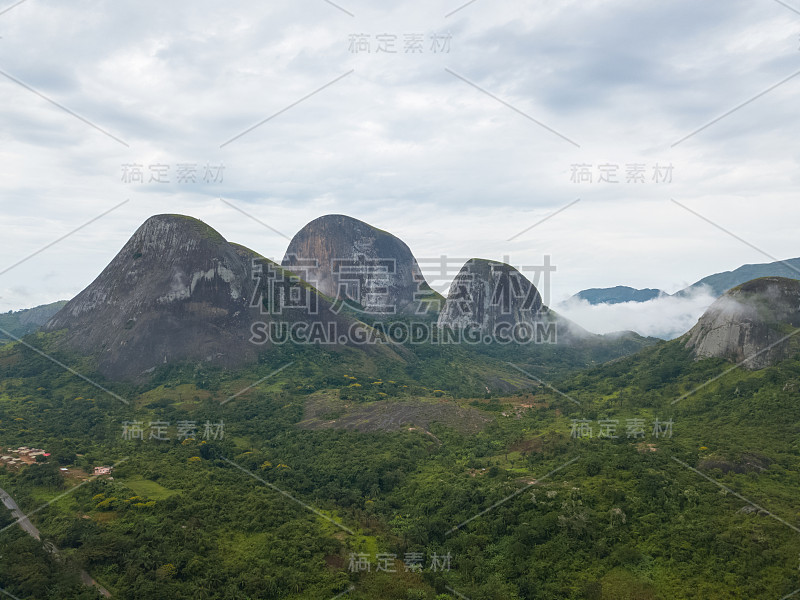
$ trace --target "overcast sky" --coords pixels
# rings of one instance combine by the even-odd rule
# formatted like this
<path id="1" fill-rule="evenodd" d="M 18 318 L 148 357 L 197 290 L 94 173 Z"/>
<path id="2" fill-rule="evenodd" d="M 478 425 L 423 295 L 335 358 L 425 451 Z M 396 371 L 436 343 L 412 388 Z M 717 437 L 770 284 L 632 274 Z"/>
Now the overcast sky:
<path id="1" fill-rule="evenodd" d="M 418 257 L 509 258 L 514 265 L 540 264 L 546 254 L 557 267 L 549 297 L 554 302 L 584 288 L 620 285 L 676 290 L 707 275 L 751 263 L 800 256 L 798 195 L 800 143 L 797 139 L 800 56 L 800 0 L 536 1 L 475 0 L 461 9 L 462 0 L 414 0 L 382 7 L 359 0 L 232 1 L 228 2 L 99 1 L 7 0 L 0 18 L 0 201 L 2 220 L 0 310 L 18 309 L 73 296 L 90 283 L 147 217 L 164 212 L 189 214 L 207 222 L 228 238 L 280 260 L 291 236 L 308 221 L 327 213 L 345 213 L 401 236 Z M 14 268 L 7 268 L 116 206 L 108 214 Z M 739 241 L 677 204 L 672 199 L 746 240 Z M 231 207 L 228 202 L 278 231 L 279 235 Z M 573 182 L 576 169 L 593 182 Z M 140 164 L 144 182 L 129 181 L 138 168 Z M 599 180 L 615 174 L 619 184 Z"/>

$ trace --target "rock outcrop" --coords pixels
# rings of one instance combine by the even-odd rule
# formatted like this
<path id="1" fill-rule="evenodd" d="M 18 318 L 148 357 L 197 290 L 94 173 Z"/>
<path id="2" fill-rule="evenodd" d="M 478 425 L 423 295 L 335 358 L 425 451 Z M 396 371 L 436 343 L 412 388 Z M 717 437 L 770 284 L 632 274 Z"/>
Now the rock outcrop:
<path id="1" fill-rule="evenodd" d="M 150 218 L 140 227 L 101 274 L 50 320 L 45 327 L 46 331 L 67 330 L 63 341 L 68 348 L 82 354 L 96 356 L 100 372 L 111 378 L 137 378 L 161 365 L 183 360 L 195 360 L 222 366 L 236 366 L 255 359 L 257 349 L 248 342 L 250 325 L 258 312 L 249 306 L 254 287 L 248 262 L 217 232 L 199 220 L 179 215 L 159 215 Z"/>
<path id="2" fill-rule="evenodd" d="M 45 331 L 65 331 L 58 339 L 64 348 L 95 359 L 98 371 L 111 379 L 142 380 L 160 366 L 189 362 L 234 369 L 253 363 L 275 343 L 297 342 L 324 345 L 328 348 L 350 344 L 351 339 L 341 338 L 357 320 L 333 310 L 329 301 L 315 289 L 252 250 L 225 240 L 219 233 L 199 220 L 180 215 L 158 215 L 147 220 L 96 279 L 58 312 L 45 326 Z"/>
<path id="3" fill-rule="evenodd" d="M 597 337 L 570 321 L 560 316 L 543 304 L 540 293 L 532 283 L 515 268 L 504 263 L 482 259 L 474 258 L 467 261 L 451 284 L 445 305 L 439 316 L 438 327 L 456 330 L 471 330 L 480 332 L 485 339 L 507 339 L 520 342 L 549 342 L 567 343 L 580 339 Z"/>
<path id="4" fill-rule="evenodd" d="M 425 312 L 426 303 L 434 303 L 437 310 L 441 297 L 429 288 L 411 251 L 405 243 L 395 236 L 356 219 L 343 215 L 326 215 L 311 221 L 293 237 L 286 252 L 282 265 L 328 296 L 357 305 L 358 309 L 369 315 L 418 314 Z"/>
<path id="5" fill-rule="evenodd" d="M 765 277 L 750 281 L 731 289 L 713 303 L 702 316 L 694 327 L 683 337 L 685 346 L 691 349 L 696 359 L 714 357 L 727 359 L 752 370 L 768 367 L 785 358 L 797 349 L 798 341 L 794 336 L 783 340 L 800 325 L 800 281 L 778 277 Z"/>
<path id="6" fill-rule="evenodd" d="M 477 341 L 497 339 L 513 342 L 535 342 L 582 345 L 596 354 L 608 346 L 612 354 L 642 340 L 592 334 L 546 307 L 536 287 L 514 268 L 499 262 L 470 259 L 453 282 L 446 302 L 427 286 L 414 256 L 401 240 L 360 221 L 340 215 L 317 218 L 294 237 L 281 267 L 249 249 L 229 242 L 203 222 L 181 215 L 159 215 L 146 220 L 99 276 L 55 315 L 44 327 L 54 347 L 92 358 L 98 372 L 111 379 L 144 381 L 160 366 L 191 363 L 236 370 L 259 361 L 277 344 L 317 345 L 335 352 L 346 346 L 369 357 L 402 361 L 413 359 L 413 352 L 402 344 L 422 344 L 429 338 L 417 334 L 470 329 L 479 333 Z M 439 324 L 439 330 L 415 326 Z M 408 337 L 396 336 L 397 331 L 409 333 Z M 410 322 L 413 327 L 391 327 Z"/>

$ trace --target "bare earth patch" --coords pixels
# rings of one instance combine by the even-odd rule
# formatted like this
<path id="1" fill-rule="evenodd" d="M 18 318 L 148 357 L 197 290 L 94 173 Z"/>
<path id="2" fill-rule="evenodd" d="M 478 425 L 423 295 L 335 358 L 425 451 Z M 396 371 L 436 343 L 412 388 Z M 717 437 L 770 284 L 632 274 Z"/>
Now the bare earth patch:
<path id="1" fill-rule="evenodd" d="M 304 409 L 304 417 L 299 426 L 308 429 L 343 429 L 362 432 L 384 431 L 417 430 L 432 436 L 429 431 L 430 424 L 437 423 L 452 428 L 464 434 L 476 433 L 491 421 L 491 417 L 474 408 L 462 406 L 446 399 L 417 399 L 387 400 L 365 403 L 345 401 L 328 394 L 315 394 L 306 401 Z"/>

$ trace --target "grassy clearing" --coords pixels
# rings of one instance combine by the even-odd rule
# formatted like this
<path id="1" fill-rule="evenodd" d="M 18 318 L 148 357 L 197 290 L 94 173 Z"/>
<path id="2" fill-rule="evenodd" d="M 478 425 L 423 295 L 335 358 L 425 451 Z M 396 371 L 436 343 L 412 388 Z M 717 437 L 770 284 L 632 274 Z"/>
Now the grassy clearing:
<path id="1" fill-rule="evenodd" d="M 146 497 L 152 500 L 163 500 L 177 493 L 176 491 L 168 489 L 153 481 L 145 479 L 140 476 L 134 476 L 121 481 L 124 485 L 132 490 L 137 495 Z"/>

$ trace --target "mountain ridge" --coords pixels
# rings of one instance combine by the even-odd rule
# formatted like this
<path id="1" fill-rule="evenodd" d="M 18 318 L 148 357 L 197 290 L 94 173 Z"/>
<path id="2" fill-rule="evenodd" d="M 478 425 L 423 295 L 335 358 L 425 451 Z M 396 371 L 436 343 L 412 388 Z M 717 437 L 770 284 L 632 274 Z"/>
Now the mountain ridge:
<path id="1" fill-rule="evenodd" d="M 613 304 L 627 302 L 645 302 L 661 297 L 685 298 L 701 291 L 706 291 L 715 297 L 719 297 L 729 290 L 748 281 L 764 277 L 774 276 L 800 280 L 800 257 L 766 263 L 758 263 L 746 264 L 732 270 L 711 274 L 672 294 L 657 289 L 649 288 L 638 289 L 621 285 L 604 288 L 589 288 L 578 292 L 569 298 L 569 300 L 585 300 L 591 304 Z"/>
<path id="2" fill-rule="evenodd" d="M 442 315 L 440 297 L 428 288 L 412 253 L 400 239 L 360 221 L 339 215 L 315 219 L 298 234 L 286 253 L 289 258 L 293 247 L 314 250 L 317 270 L 337 253 L 361 253 L 352 265 L 359 267 L 382 259 L 383 249 L 397 269 L 356 280 L 372 292 L 381 291 L 401 306 L 397 314 L 371 311 L 349 294 L 328 295 L 307 281 L 301 264 L 286 260 L 287 266 L 278 265 L 251 249 L 228 241 L 208 224 L 184 215 L 153 215 L 141 225 L 97 278 L 51 318 L 42 330 L 46 333 L 64 332 L 54 340 L 55 348 L 92 358 L 96 371 L 107 378 L 139 381 L 150 377 L 158 367 L 188 363 L 235 370 L 270 358 L 277 344 L 319 345 L 334 352 L 348 346 L 359 352 L 403 363 L 431 355 L 434 361 L 446 361 L 451 352 L 440 345 L 452 343 L 436 328 Z M 512 326 L 536 319 L 561 329 L 544 340 L 480 338 L 480 347 L 462 348 L 456 353 L 465 364 L 506 363 L 515 351 L 492 346 L 496 341 L 521 343 L 515 356 L 563 368 L 573 364 L 590 364 L 624 355 L 654 341 L 629 332 L 605 336 L 593 335 L 543 305 L 537 288 L 511 266 L 480 260 L 487 273 L 497 266 L 508 270 L 507 289 L 516 286 L 535 302 L 507 322 Z M 492 368 L 485 381 L 500 382 L 516 379 L 505 366 L 500 377 Z M 406 333 L 424 331 L 422 339 L 394 336 L 397 331 Z M 326 290 L 335 294 L 342 288 L 330 277 Z M 345 223 L 345 235 L 337 237 L 337 223 Z M 498 288 L 488 288 L 488 302 Z M 516 384 L 496 383 L 511 388 Z"/>
<path id="3" fill-rule="evenodd" d="M 592 304 L 615 304 L 629 302 L 644 302 L 662 296 L 670 295 L 662 290 L 650 288 L 637 289 L 622 285 L 609 288 L 590 288 L 579 292 L 573 295 L 569 300 L 584 300 Z"/>
<path id="4" fill-rule="evenodd" d="M 4 314 L 0 314 L 0 328 L 6 331 L 16 337 L 22 337 L 36 331 L 45 324 L 62 308 L 68 303 L 67 299 L 16 311 L 9 311 Z M 13 340 L 0 333 L 0 346 Z"/>

